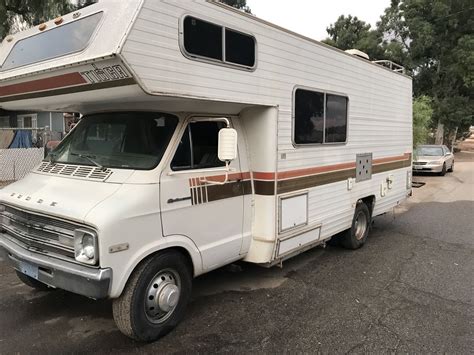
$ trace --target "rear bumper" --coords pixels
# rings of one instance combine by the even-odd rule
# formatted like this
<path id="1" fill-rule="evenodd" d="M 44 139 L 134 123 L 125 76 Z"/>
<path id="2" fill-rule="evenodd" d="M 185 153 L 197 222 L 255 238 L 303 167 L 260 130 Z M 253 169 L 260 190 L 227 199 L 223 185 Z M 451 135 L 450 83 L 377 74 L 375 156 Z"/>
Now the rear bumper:
<path id="1" fill-rule="evenodd" d="M 20 272 L 22 263 L 25 263 L 34 267 L 38 267 L 38 281 L 42 282 L 50 286 L 68 291 L 88 297 L 96 299 L 107 298 L 109 294 L 109 289 L 112 278 L 112 270 L 108 268 L 102 269 L 96 269 L 74 264 L 47 256 L 31 252 L 21 247 L 10 240 L 4 233 L 0 233 L 0 256 L 16 270 Z"/>

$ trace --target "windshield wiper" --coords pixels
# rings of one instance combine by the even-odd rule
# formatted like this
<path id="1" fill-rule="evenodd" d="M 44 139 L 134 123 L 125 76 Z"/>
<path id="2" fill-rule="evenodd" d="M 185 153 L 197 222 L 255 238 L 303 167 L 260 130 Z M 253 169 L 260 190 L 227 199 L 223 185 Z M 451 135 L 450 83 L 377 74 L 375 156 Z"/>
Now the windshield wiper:
<path id="1" fill-rule="evenodd" d="M 96 159 L 96 156 L 92 155 L 87 155 L 71 152 L 70 154 L 74 156 L 78 156 L 79 157 L 87 160 L 102 170 L 104 170 L 104 167 L 96 161 L 93 159 Z"/>

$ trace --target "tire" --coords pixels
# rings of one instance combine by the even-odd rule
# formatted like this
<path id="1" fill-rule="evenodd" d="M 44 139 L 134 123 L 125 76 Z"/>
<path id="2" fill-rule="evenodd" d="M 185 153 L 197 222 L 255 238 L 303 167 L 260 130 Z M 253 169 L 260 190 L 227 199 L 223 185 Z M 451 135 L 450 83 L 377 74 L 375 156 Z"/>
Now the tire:
<path id="1" fill-rule="evenodd" d="M 49 286 L 26 275 L 18 271 L 16 271 L 17 277 L 26 285 L 37 290 L 44 291 L 50 291 L 55 289 Z"/>
<path id="2" fill-rule="evenodd" d="M 113 315 L 117 326 L 122 333 L 131 338 L 139 341 L 148 342 L 154 341 L 165 335 L 178 325 L 184 316 L 187 304 L 191 296 L 192 282 L 192 276 L 188 261 L 181 253 L 174 251 L 165 251 L 141 263 L 130 277 L 121 296 L 113 301 Z"/>
<path id="3" fill-rule="evenodd" d="M 448 168 L 448 172 L 452 173 L 453 171 L 454 173 L 454 161 L 453 161 L 451 166 L 449 170 Z"/>
<path id="4" fill-rule="evenodd" d="M 344 232 L 340 239 L 340 244 L 345 248 L 353 250 L 357 249 L 363 246 L 367 239 L 370 230 L 371 224 L 371 214 L 367 206 L 363 201 L 359 201 L 356 206 L 353 219 L 351 228 Z"/>
<path id="5" fill-rule="evenodd" d="M 444 163 L 442 169 L 442 171 L 438 174 L 441 176 L 445 176 L 447 171 L 446 163 Z"/>

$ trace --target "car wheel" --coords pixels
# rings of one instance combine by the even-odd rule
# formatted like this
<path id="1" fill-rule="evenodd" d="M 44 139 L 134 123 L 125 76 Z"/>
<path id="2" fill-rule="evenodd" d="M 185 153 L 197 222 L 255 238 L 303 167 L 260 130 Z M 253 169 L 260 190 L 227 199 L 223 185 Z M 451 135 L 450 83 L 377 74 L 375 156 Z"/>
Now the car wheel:
<path id="1" fill-rule="evenodd" d="M 450 172 L 454 172 L 454 161 L 453 161 L 451 166 L 449 170 L 447 171 Z"/>
<path id="2" fill-rule="evenodd" d="M 26 285 L 37 290 L 42 291 L 50 291 L 55 289 L 47 285 L 33 278 L 18 271 L 16 271 L 17 277 Z"/>
<path id="3" fill-rule="evenodd" d="M 445 176 L 447 171 L 446 163 L 444 163 L 442 169 L 442 171 L 438 174 L 441 176 Z"/>
<path id="4" fill-rule="evenodd" d="M 357 203 L 354 215 L 351 228 L 342 234 L 340 240 L 341 245 L 345 248 L 350 249 L 357 249 L 363 246 L 367 239 L 371 224 L 371 215 L 369 209 L 365 203 L 361 200 Z"/>
<path id="5" fill-rule="evenodd" d="M 192 279 L 190 268 L 187 260 L 181 253 L 174 251 L 165 251 L 143 262 L 132 274 L 121 296 L 113 301 L 113 315 L 117 326 L 122 333 L 135 340 L 149 342 L 156 340 L 171 331 L 184 317 L 186 307 L 191 295 Z"/>

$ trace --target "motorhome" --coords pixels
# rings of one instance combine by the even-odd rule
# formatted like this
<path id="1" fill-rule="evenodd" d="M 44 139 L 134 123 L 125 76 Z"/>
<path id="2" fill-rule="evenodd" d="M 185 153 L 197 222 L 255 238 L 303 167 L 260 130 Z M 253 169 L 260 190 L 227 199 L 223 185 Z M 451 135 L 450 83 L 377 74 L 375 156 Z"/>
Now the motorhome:
<path id="1" fill-rule="evenodd" d="M 197 0 L 134 0 L 124 1 L 102 0 L 96 4 L 4 38 L 0 50 L 0 108 L 7 110 L 29 109 L 58 112 L 80 112 L 83 119 L 47 158 L 22 180 L 0 190 L 0 252 L 26 284 L 36 288 L 63 289 L 95 299 L 113 298 L 113 316 L 121 332 L 135 339 L 151 342 L 170 331 L 183 317 L 190 297 L 193 278 L 238 260 L 270 267 L 336 237 L 343 246 L 354 250 L 365 244 L 373 218 L 393 209 L 411 194 L 412 136 L 412 80 L 396 66 L 390 68 L 312 40 L 215 1 Z"/>

